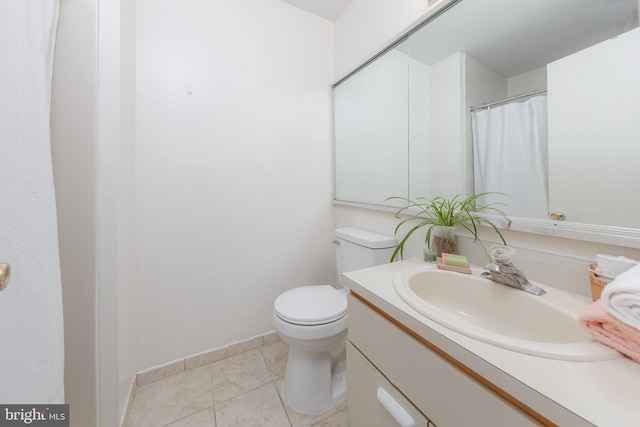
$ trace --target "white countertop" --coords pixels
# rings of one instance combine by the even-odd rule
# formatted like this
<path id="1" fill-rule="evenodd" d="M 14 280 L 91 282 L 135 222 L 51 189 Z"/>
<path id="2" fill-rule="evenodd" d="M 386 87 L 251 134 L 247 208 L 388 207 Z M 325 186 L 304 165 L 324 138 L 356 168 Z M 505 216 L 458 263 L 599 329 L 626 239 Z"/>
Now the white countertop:
<path id="1" fill-rule="evenodd" d="M 414 266 L 423 266 L 425 262 L 417 258 L 356 271 L 344 274 L 352 290 L 414 332 L 435 345 L 537 412 L 562 426 L 575 414 L 593 425 L 619 427 L 640 425 L 640 365 L 622 356 L 610 360 L 593 362 L 581 362 L 550 359 L 519 353 L 479 341 L 451 330 L 431 320 L 412 308 L 400 298 L 394 289 L 392 279 L 398 272 Z M 588 298 L 580 296 L 587 303 L 591 302 Z"/>

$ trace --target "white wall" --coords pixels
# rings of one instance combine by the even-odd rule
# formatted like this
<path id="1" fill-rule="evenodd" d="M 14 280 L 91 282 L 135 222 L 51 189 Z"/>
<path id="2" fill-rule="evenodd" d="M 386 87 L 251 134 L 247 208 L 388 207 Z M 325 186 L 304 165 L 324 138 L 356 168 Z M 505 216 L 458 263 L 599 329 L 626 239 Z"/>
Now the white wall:
<path id="1" fill-rule="evenodd" d="M 97 408 L 97 367 L 96 338 L 97 258 L 96 211 L 97 101 L 97 1 L 92 0 L 61 1 L 54 63 L 51 122 L 53 167 L 58 219 L 65 331 L 65 399 L 72 409 L 71 425 L 75 427 L 96 425 Z"/>
<path id="2" fill-rule="evenodd" d="M 139 0 L 137 4 L 136 87 L 136 149 L 135 153 L 136 245 L 140 291 L 139 370 L 270 331 L 273 302 L 280 292 L 302 284 L 331 283 L 335 276 L 331 209 L 332 185 L 331 101 L 333 24 L 278 0 L 204 1 Z"/>
<path id="3" fill-rule="evenodd" d="M 97 417 L 99 426 L 114 426 L 119 424 L 119 335 L 120 245 L 120 154 L 120 2 L 98 2 L 98 28 L 97 60 L 98 64 L 97 135 L 98 148 L 96 162 L 96 193 L 97 211 L 96 215 L 97 257 L 96 333 L 97 359 Z"/>
<path id="4" fill-rule="evenodd" d="M 426 12 L 428 5 L 427 0 L 407 0 L 400 2 L 396 0 L 376 0 L 375 4 L 366 0 L 352 0 L 335 20 L 335 33 L 334 40 L 335 46 L 334 63 L 335 81 L 342 77 L 379 51 L 393 39 L 400 34 Z"/>
<path id="5" fill-rule="evenodd" d="M 622 254 L 640 260 L 640 250 L 572 240 L 543 235 L 515 232 L 511 231 L 504 234 L 509 243 L 518 249 L 516 262 L 527 274 L 530 279 L 545 281 L 589 296 L 588 265 L 589 261 L 594 261 L 596 253 Z M 384 46 L 387 39 L 406 30 L 409 24 L 420 19 L 423 11 L 413 2 L 384 2 L 372 13 L 366 8 L 371 5 L 365 0 L 354 0 L 336 22 L 335 35 L 336 54 L 335 59 L 335 69 L 339 77 L 354 68 L 373 53 L 372 50 Z M 334 210 L 334 222 L 336 227 L 347 226 L 355 226 L 391 235 L 398 221 L 393 214 L 354 207 L 335 205 Z M 484 265 L 489 259 L 479 244 L 473 244 L 472 240 L 460 237 L 459 248 L 473 263 Z M 405 257 L 420 256 L 424 243 L 424 234 L 415 233 L 405 250 Z M 481 234 L 489 243 L 497 241 L 495 235 L 483 229 Z M 387 7 L 387 3 L 395 9 L 392 14 Z M 404 19 L 397 19 L 400 15 Z"/>
<path id="6" fill-rule="evenodd" d="M 133 74 L 131 69 L 121 71 L 121 62 L 131 68 L 133 58 L 126 55 L 120 60 L 121 13 L 125 20 L 123 39 L 133 43 L 133 17 L 131 6 L 123 0 L 124 7 L 121 11 L 118 3 L 89 0 L 61 1 L 55 56 L 52 99 L 52 149 L 58 216 L 65 328 L 65 393 L 72 412 L 71 426 L 114 426 L 119 424 L 135 373 L 137 341 L 131 331 L 135 331 L 135 287 L 132 279 L 133 259 L 132 138 Z M 121 110 L 120 90 L 124 93 Z"/>
<path id="7" fill-rule="evenodd" d="M 428 166 L 431 180 L 441 193 L 426 195 L 430 197 L 440 196 L 447 197 L 452 197 L 465 191 L 464 184 L 466 177 L 466 162 L 462 153 L 465 135 L 464 126 L 464 75 L 464 55 L 458 52 L 431 66 L 431 93 L 433 107 L 430 112 L 430 124 L 431 158 Z"/>
<path id="8" fill-rule="evenodd" d="M 138 291 L 135 281 L 134 222 L 134 147 L 135 131 L 134 127 L 135 93 L 135 1 L 120 0 L 120 148 L 119 171 L 119 284 L 118 291 L 119 379 L 118 402 L 120 419 L 123 417 L 137 371 L 138 353 Z"/>
<path id="9" fill-rule="evenodd" d="M 527 72 L 508 78 L 507 83 L 508 90 L 507 97 L 511 97 L 531 92 L 535 90 L 543 89 L 547 88 L 547 67 L 543 66 Z"/>
<path id="10" fill-rule="evenodd" d="M 431 147 L 431 113 L 432 109 L 431 94 L 431 67 L 409 56 L 409 85 L 412 89 L 409 93 L 409 105 L 408 109 L 409 119 L 409 131 L 408 142 L 410 155 L 408 164 L 409 176 L 409 198 L 431 194 L 433 182 L 428 171 L 423 165 L 432 160 Z"/>

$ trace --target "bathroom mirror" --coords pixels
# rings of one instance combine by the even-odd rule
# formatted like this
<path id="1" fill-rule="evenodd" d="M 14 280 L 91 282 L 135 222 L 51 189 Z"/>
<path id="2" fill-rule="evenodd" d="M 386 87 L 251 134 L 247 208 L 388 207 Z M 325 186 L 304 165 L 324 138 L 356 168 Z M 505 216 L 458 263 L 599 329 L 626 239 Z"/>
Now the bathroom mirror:
<path id="1" fill-rule="evenodd" d="M 409 156 L 407 141 L 408 131 L 407 123 L 408 111 L 408 60 L 405 41 L 385 53 L 358 72 L 357 77 L 346 80 L 340 86 L 335 88 L 334 99 L 334 133 L 340 143 L 335 145 L 335 198 L 341 200 L 364 203 L 384 204 L 387 197 L 394 195 L 408 197 L 408 178 L 407 160 Z"/>
<path id="2" fill-rule="evenodd" d="M 336 83 L 335 90 L 336 201 L 383 206 L 387 196 L 427 197 L 474 192 L 474 160 L 471 108 L 535 92 L 546 97 L 548 113 L 548 153 L 546 159 L 546 205 L 510 213 L 514 229 L 638 247 L 640 243 L 640 216 L 634 215 L 640 171 L 635 162 L 640 156 L 640 78 L 640 36 L 638 28 L 637 0 L 460 0 L 448 2 L 423 23 L 412 29 L 374 61 Z M 360 122 L 349 121 L 339 106 L 345 98 L 344 85 L 359 86 L 362 93 L 389 84 L 380 76 L 364 84 L 367 69 L 380 61 L 390 61 L 391 55 L 406 68 L 406 86 L 398 89 L 407 93 L 408 108 L 400 108 L 399 94 L 394 94 L 388 103 L 378 100 L 379 104 L 388 106 L 375 114 L 363 113 Z M 387 155 L 372 138 L 354 151 L 367 152 L 367 172 L 351 167 L 363 158 L 344 158 L 344 127 L 374 128 L 377 135 L 383 135 L 384 147 L 397 146 L 404 159 Z M 394 160 L 395 187 L 376 192 L 367 190 L 378 171 L 388 171 L 390 157 Z M 507 169 L 494 166 L 490 172 L 504 182 L 513 180 Z M 396 130 L 393 135 L 384 131 L 386 123 L 392 123 Z M 360 183 L 350 187 L 350 193 L 342 191 L 355 179 Z M 406 132 L 399 131 L 401 121 L 406 121 Z M 382 163 L 373 164 L 376 150 Z M 532 97 L 523 97 L 513 102 L 526 102 Z M 405 180 L 398 170 L 404 165 Z M 531 194 L 524 187 L 518 194 Z M 351 129 L 351 136 L 362 131 Z"/>

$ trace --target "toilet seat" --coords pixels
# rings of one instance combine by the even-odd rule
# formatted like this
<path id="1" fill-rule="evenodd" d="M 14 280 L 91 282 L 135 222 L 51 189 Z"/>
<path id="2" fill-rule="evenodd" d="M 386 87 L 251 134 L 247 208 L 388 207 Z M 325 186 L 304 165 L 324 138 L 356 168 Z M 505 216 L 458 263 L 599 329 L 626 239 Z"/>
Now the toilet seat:
<path id="1" fill-rule="evenodd" d="M 295 288 L 282 293 L 276 300 L 274 304 L 274 312 L 280 319 L 293 324 L 309 326 L 325 324 L 333 322 L 345 316 L 347 311 L 347 299 L 344 294 L 329 285 L 312 285 Z"/>

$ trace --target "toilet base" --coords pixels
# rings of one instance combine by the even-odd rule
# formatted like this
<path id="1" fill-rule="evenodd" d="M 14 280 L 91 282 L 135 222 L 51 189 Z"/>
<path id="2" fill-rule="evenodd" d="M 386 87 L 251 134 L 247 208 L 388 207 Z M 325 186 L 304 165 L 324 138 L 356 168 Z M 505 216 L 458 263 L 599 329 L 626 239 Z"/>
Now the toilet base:
<path id="1" fill-rule="evenodd" d="M 332 407 L 346 396 L 347 383 L 346 378 L 346 358 L 341 357 L 332 364 L 332 357 L 322 352 L 310 352 L 300 349 L 290 348 L 283 387 L 283 400 L 298 413 L 313 414 L 320 413 Z"/>

